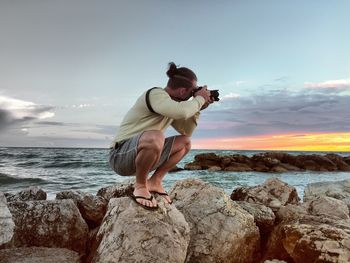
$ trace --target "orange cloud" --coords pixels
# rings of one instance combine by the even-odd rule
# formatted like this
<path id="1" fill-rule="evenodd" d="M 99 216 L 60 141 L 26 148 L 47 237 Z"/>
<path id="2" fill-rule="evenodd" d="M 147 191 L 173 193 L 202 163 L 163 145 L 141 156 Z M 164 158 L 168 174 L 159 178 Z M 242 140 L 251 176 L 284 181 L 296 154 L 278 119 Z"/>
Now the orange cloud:
<path id="1" fill-rule="evenodd" d="M 350 133 L 304 133 L 302 134 L 289 134 L 253 136 L 249 137 L 205 139 L 194 139 L 192 142 L 192 149 L 212 149 L 235 150 L 273 150 L 296 151 L 327 151 L 350 152 Z"/>

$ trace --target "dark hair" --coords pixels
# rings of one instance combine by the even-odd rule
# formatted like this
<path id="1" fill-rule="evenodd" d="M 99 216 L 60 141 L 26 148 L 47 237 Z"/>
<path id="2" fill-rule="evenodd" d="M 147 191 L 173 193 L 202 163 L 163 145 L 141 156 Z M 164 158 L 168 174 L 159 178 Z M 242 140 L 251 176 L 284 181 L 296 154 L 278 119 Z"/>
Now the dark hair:
<path id="1" fill-rule="evenodd" d="M 173 89 L 176 89 L 180 87 L 186 87 L 184 88 L 189 89 L 193 86 L 192 82 L 193 80 L 197 80 L 197 77 L 193 71 L 185 67 L 183 67 L 177 68 L 177 67 L 174 62 L 170 62 L 168 71 L 166 73 L 169 78 L 167 85 L 169 87 Z"/>

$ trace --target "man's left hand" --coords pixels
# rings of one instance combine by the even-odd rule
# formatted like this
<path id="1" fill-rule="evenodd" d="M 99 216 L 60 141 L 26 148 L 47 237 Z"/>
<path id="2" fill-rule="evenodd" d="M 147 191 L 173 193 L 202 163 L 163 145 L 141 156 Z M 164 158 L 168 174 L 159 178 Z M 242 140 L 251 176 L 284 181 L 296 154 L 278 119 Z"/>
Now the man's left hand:
<path id="1" fill-rule="evenodd" d="M 209 105 L 213 103 L 215 101 L 211 98 L 210 97 L 209 101 L 204 104 L 203 105 L 200 110 L 202 110 L 206 109 Z"/>

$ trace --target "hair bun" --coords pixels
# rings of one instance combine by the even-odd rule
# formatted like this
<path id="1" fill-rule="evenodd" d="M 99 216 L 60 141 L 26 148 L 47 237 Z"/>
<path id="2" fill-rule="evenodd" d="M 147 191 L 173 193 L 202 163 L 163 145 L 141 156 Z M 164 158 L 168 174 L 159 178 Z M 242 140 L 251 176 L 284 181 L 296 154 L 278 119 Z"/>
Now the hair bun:
<path id="1" fill-rule="evenodd" d="M 169 68 L 167 72 L 166 73 L 169 78 L 172 78 L 177 72 L 177 67 L 175 63 L 174 62 L 170 62 L 169 64 Z"/>

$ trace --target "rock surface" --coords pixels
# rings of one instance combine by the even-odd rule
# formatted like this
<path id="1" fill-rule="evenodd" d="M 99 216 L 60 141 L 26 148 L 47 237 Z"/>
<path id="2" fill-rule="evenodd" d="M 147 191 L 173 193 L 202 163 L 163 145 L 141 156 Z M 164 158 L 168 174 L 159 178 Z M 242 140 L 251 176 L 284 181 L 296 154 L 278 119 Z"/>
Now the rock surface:
<path id="1" fill-rule="evenodd" d="M 298 171 L 306 170 L 319 171 L 350 171 L 350 164 L 349 157 L 344 157 L 334 154 L 328 154 L 324 156 L 314 154 L 306 155 L 297 155 L 297 156 L 279 152 L 266 152 L 253 155 L 252 157 L 236 154 L 219 156 L 214 153 L 205 153 L 196 155 L 194 162 L 187 163 L 184 168 L 188 170 L 203 170 L 208 169 L 217 171 L 221 170 L 228 171 L 246 171 L 269 172 L 275 172 Z"/>
<path id="2" fill-rule="evenodd" d="M 122 183 L 118 183 L 112 186 L 102 188 L 98 190 L 97 195 L 98 196 L 100 196 L 109 201 L 112 198 L 117 198 L 121 197 L 130 196 L 133 192 L 135 179 L 130 179 L 132 180 L 128 180 Z"/>
<path id="3" fill-rule="evenodd" d="M 128 197 L 112 198 L 109 203 L 107 213 L 97 234 L 95 248 L 89 257 L 89 261 L 94 262 L 171 262 L 181 263 L 184 262 L 189 241 L 189 227 L 183 216 L 173 205 L 165 204 L 162 200 L 158 200 L 160 208 L 156 211 L 150 211 L 143 208 L 138 205 Z"/>
<path id="4" fill-rule="evenodd" d="M 10 243 L 6 244 L 6 248 L 19 247 L 37 246 L 67 248 L 83 254 L 84 254 L 88 231 L 87 225 L 81 216 L 75 204 L 70 198 L 66 200 L 29 201 L 8 202 L 8 205 L 14 221 L 16 225 L 14 235 Z"/>
<path id="5" fill-rule="evenodd" d="M 41 189 L 41 188 L 37 186 L 33 186 L 19 192 L 15 194 L 5 193 L 8 202 L 19 201 L 27 201 L 42 200 L 46 200 L 47 196 L 46 192 Z"/>
<path id="6" fill-rule="evenodd" d="M 191 231 L 191 238 L 187 253 L 186 262 L 249 262 L 253 262 L 257 255 L 259 244 L 259 232 L 254 222 L 254 218 L 238 205 L 231 201 L 229 197 L 223 190 L 201 181 L 188 179 L 189 180 L 178 181 L 171 190 L 170 194 L 176 207 L 183 213 L 187 222 L 189 223 Z"/>
<path id="7" fill-rule="evenodd" d="M 318 196 L 325 196 L 332 197 L 336 199 L 344 201 L 348 206 L 349 208 L 350 206 L 350 180 L 342 180 L 344 181 L 328 182 L 319 182 L 310 184 L 305 187 L 304 194 L 304 202 L 305 202 Z"/>
<path id="8" fill-rule="evenodd" d="M 88 224 L 91 229 L 101 224 L 103 218 L 106 212 L 107 200 L 100 196 L 96 196 L 91 194 L 80 191 L 63 191 L 56 194 L 56 200 L 67 199 L 73 199 L 77 206 L 82 216 Z"/>
<path id="9" fill-rule="evenodd" d="M 251 203 L 262 204 L 270 208 L 274 211 L 276 211 L 282 206 L 289 204 L 297 204 L 300 199 L 295 188 L 287 184 L 276 178 L 268 178 L 264 183 L 264 184 L 252 187 L 241 187 L 234 189 L 231 195 L 231 199 L 235 201 L 246 201 Z"/>
<path id="10" fill-rule="evenodd" d="M 47 263 L 45 262 L 54 263 L 81 263 L 80 258 L 78 253 L 67 249 L 61 248 L 56 248 L 34 247 L 28 247 L 26 248 L 18 248 L 6 249 L 0 250 L 0 263 Z"/>
<path id="11" fill-rule="evenodd" d="M 12 216 L 8 208 L 7 202 L 5 197 L 3 193 L 1 191 L 0 194 L 0 246 L 9 242 L 12 238 L 14 234 L 14 230 L 15 226 Z"/>

